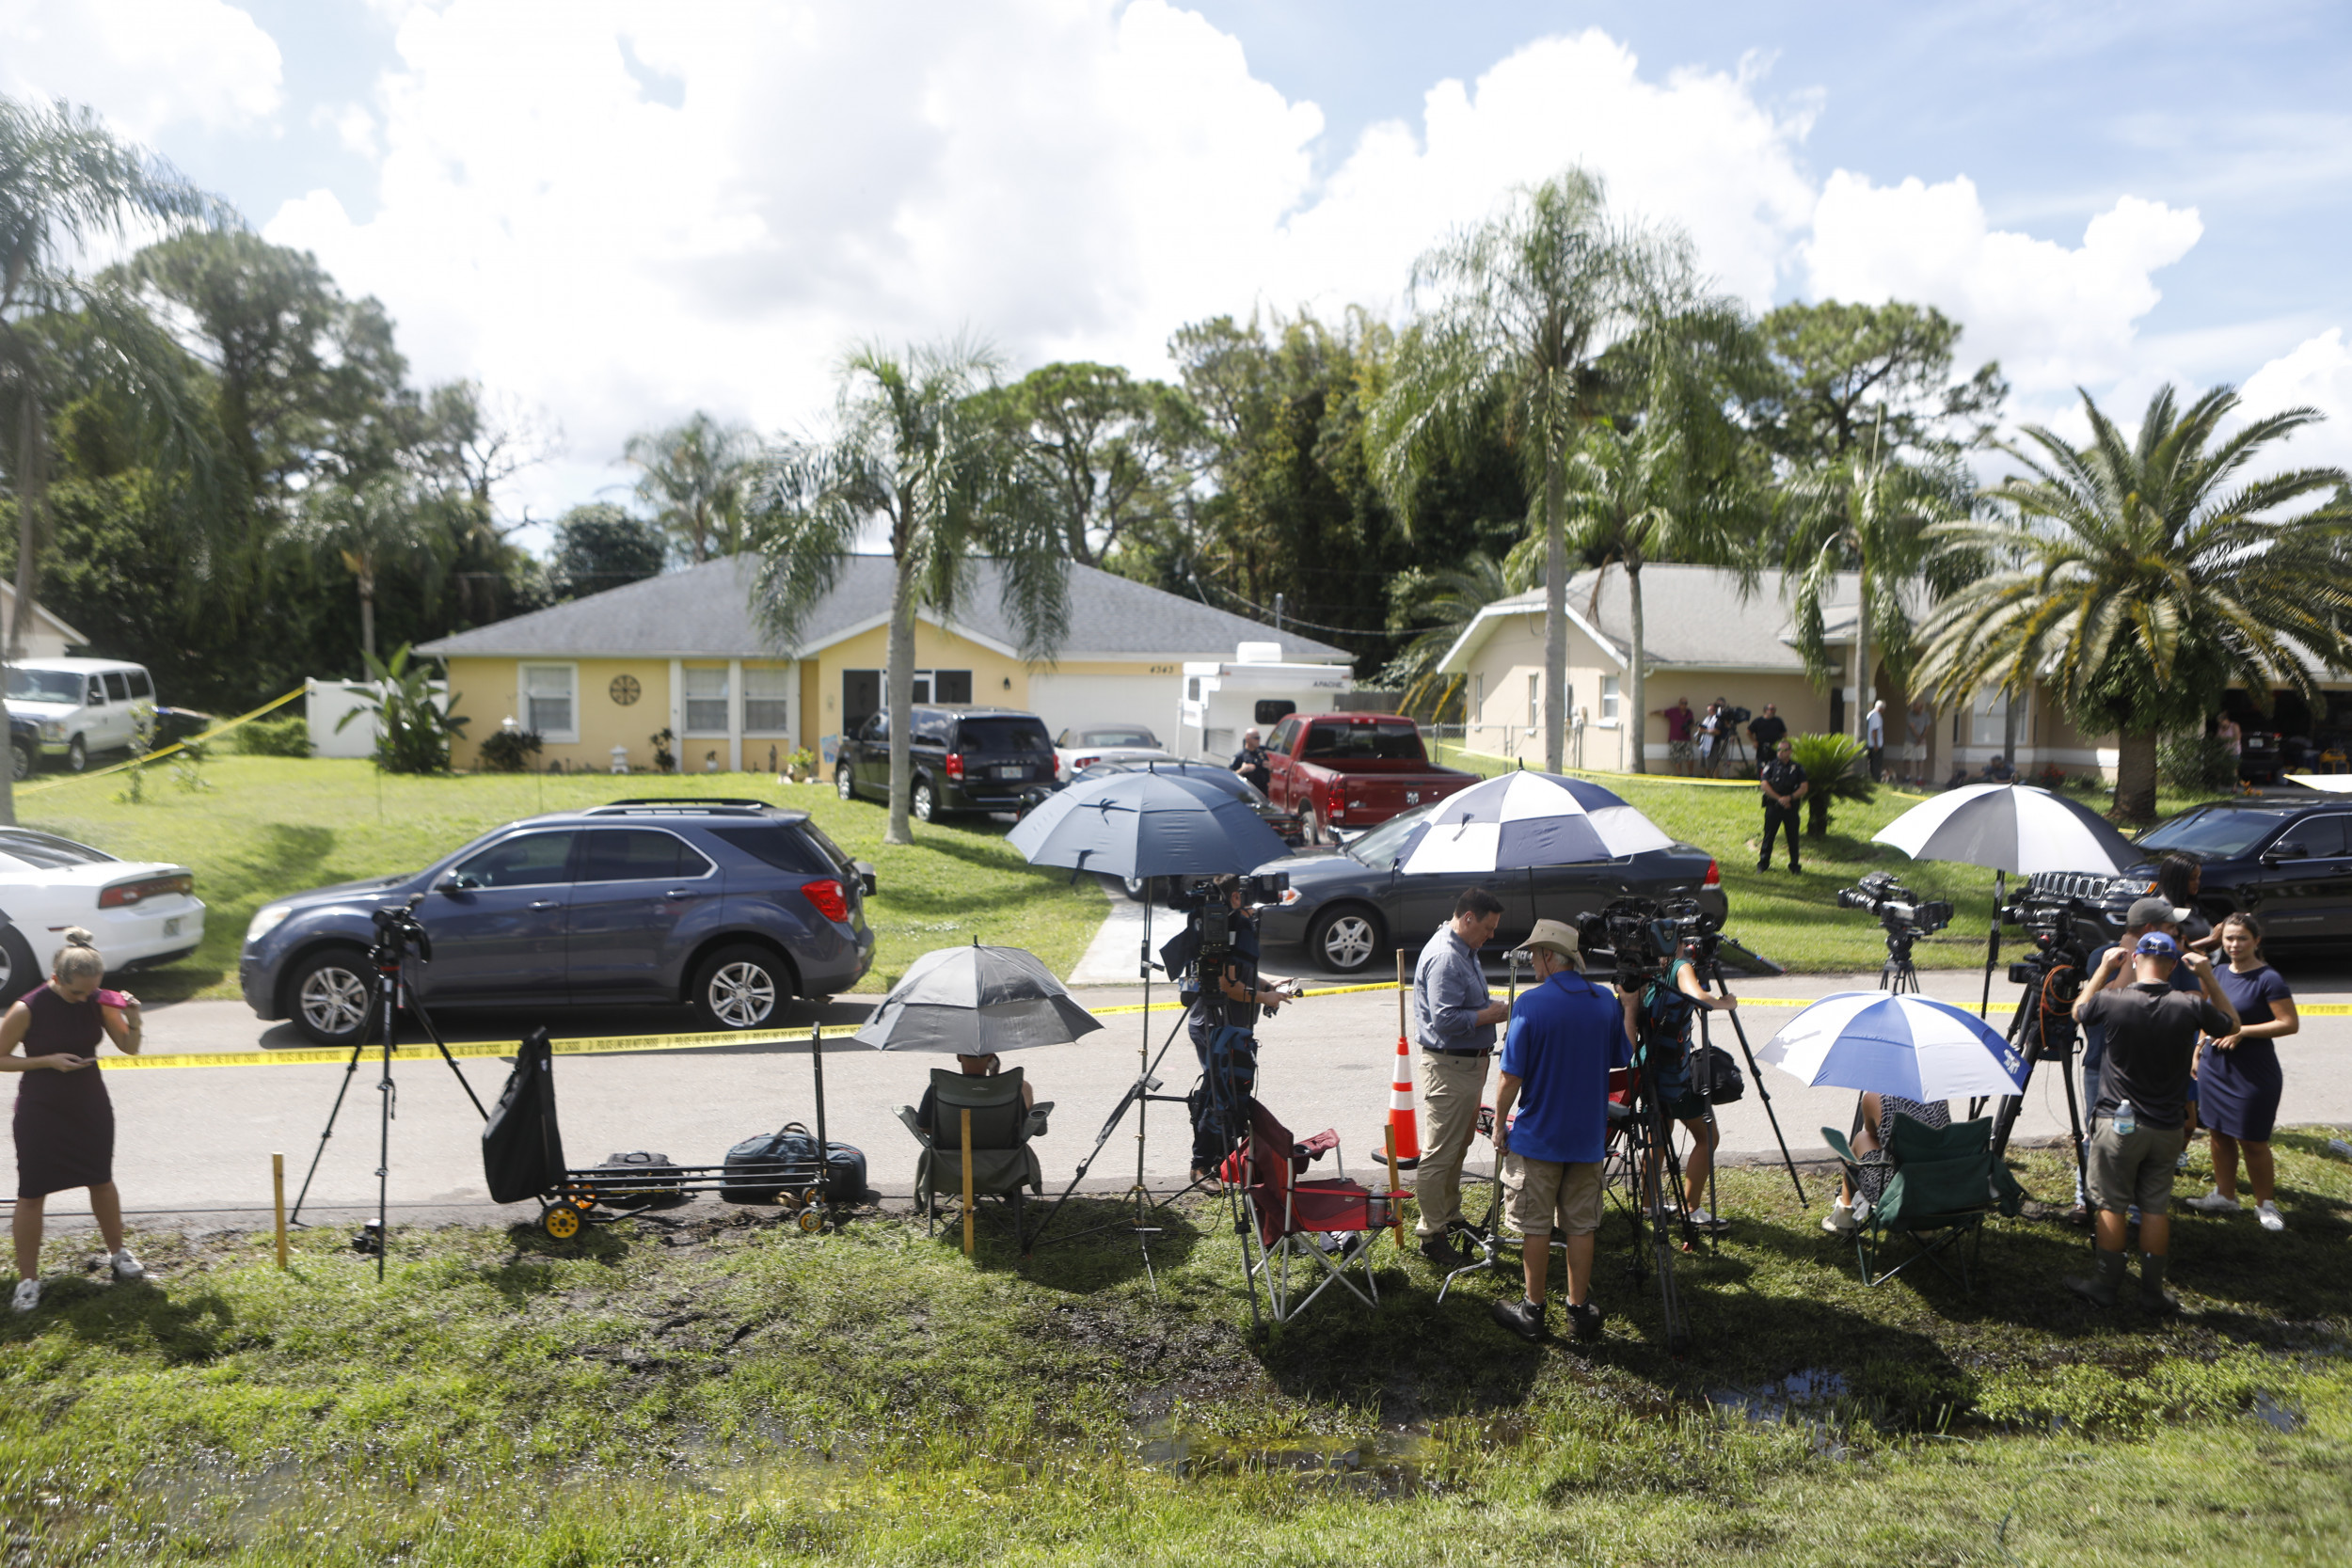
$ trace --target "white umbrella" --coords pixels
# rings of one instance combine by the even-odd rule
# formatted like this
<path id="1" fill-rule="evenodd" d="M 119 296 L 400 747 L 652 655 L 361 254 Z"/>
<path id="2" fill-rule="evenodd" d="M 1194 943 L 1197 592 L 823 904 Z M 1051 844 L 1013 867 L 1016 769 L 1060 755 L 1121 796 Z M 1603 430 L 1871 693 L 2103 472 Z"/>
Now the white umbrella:
<path id="1" fill-rule="evenodd" d="M 2010 784 L 1979 784 L 1946 792 L 1904 813 L 1873 836 L 1918 860 L 1955 862 L 2019 874 L 2051 871 L 2121 871 L 2146 859 L 2146 854 L 2102 816 L 2085 805 L 2034 786 Z"/>
<path id="2" fill-rule="evenodd" d="M 1496 871 L 1594 863 L 1672 847 L 1675 841 L 1623 799 L 1595 783 L 1532 770 L 1502 774 L 1449 797 L 1431 810 L 1425 829 L 1397 867 L 1401 874 L 1483 874 Z"/>
<path id="3" fill-rule="evenodd" d="M 1963 1008 L 1915 994 L 1856 991 L 1832 994 L 1803 1010 L 1756 1053 L 1758 1061 L 1779 1067 L 1810 1085 L 1845 1087 L 1927 1101 L 1970 1097 L 2022 1094 L 2026 1066 L 2020 1053 L 1998 1033 Z"/>

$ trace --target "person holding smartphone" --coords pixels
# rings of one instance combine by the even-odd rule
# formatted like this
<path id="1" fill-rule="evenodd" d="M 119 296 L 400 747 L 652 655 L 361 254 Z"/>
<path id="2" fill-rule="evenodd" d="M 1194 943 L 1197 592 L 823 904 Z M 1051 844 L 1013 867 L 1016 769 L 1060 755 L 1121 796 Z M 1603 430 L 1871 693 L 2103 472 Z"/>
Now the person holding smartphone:
<path id="1" fill-rule="evenodd" d="M 0 1020 L 0 1069 L 22 1074 L 12 1120 L 20 1174 L 12 1233 L 19 1278 L 11 1303 L 15 1311 L 29 1312 L 39 1306 L 41 1292 L 39 1265 L 47 1195 L 86 1186 L 117 1282 L 146 1278 L 146 1269 L 125 1244 L 119 1197 L 113 1180 L 114 1120 L 111 1103 L 95 1059 L 102 1039 L 110 1039 L 126 1054 L 141 1049 L 142 1019 L 136 997 L 100 989 L 105 967 L 89 930 L 72 927 L 53 961 L 51 978 L 18 1000 Z"/>

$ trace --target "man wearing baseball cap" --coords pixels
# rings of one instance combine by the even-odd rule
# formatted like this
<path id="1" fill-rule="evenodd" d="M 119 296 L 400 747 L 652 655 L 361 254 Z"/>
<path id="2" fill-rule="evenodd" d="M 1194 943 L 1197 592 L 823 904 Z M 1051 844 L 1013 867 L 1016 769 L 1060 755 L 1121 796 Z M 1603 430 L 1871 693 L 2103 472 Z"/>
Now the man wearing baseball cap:
<path id="1" fill-rule="evenodd" d="M 1629 1064 L 1631 1045 L 1620 1003 L 1612 990 L 1592 984 L 1581 974 L 1575 932 L 1559 920 L 1537 920 L 1525 944 L 1533 959 L 1537 983 L 1516 1001 L 1505 1040 L 1495 1108 L 1494 1142 L 1501 1157 L 1509 1220 L 1523 1235 L 1524 1299 L 1518 1304 L 1497 1302 L 1492 1308 L 1498 1323 L 1531 1340 L 1543 1338 L 1551 1235 L 1556 1229 L 1565 1238 L 1568 1297 L 1566 1315 L 1578 1339 L 1598 1338 L 1604 1315 L 1588 1300 L 1597 1231 L 1602 1217 L 1602 1180 L 1610 1070 Z"/>
<path id="2" fill-rule="evenodd" d="M 2189 911 L 2174 908 L 2168 899 L 2153 895 L 2141 897 L 2129 906 L 2120 942 L 2091 953 L 2085 974 L 2095 974 L 2110 954 L 2122 953 L 2127 962 L 2137 939 L 2153 931 L 2169 935 L 2179 944 Z M 2105 1028 L 2094 1024 L 2082 1028 L 2082 1103 L 2087 1109 L 2097 1104 L 2105 1053 Z M 2175 963 L 2169 979 L 2173 990 L 2194 992 L 2201 989 L 2195 974 L 2185 965 Z M 2083 1177 L 2077 1176 L 2074 1222 L 2081 1223 L 2089 1218 L 2087 1188 Z"/>
<path id="3" fill-rule="evenodd" d="M 2138 1208 L 2141 1253 L 2140 1305 L 2149 1311 L 2169 1312 L 2178 1305 L 2163 1290 L 2169 1263 L 2169 1209 L 2175 1162 L 2185 1143 L 2186 1097 L 2200 1033 L 2220 1037 L 2237 1031 L 2237 1014 L 2202 953 L 2182 953 L 2172 935 L 2150 930 L 2126 950 L 2114 947 L 2093 973 L 2073 1010 L 2077 1022 L 2105 1026 L 2106 1051 L 2089 1154 L 2089 1185 L 2096 1227 L 2093 1275 L 2067 1280 L 2070 1289 L 2103 1307 L 2116 1305 L 2125 1272 L 2129 1208 Z M 2200 995 L 2174 990 L 2171 976 L 2182 966 L 2196 976 Z M 2111 986 L 2128 957 L 2135 972 L 2134 984 Z"/>

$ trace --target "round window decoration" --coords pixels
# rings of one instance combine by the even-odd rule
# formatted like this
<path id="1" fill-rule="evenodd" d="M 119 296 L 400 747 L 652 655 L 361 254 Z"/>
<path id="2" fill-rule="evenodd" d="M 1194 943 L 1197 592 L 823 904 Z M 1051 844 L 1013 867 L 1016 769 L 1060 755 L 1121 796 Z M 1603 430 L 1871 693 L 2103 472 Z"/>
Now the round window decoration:
<path id="1" fill-rule="evenodd" d="M 638 702 L 642 694 L 642 689 L 637 677 L 624 673 L 614 677 L 609 686 L 609 695 L 615 705 L 628 706 Z"/>

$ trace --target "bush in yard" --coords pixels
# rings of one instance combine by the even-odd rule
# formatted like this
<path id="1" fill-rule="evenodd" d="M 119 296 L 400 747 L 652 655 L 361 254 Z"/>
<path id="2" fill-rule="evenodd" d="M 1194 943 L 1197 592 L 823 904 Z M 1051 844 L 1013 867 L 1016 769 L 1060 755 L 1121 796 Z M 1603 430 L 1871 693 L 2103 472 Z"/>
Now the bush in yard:
<path id="1" fill-rule="evenodd" d="M 447 705 L 433 689 L 429 673 L 423 662 L 413 662 L 409 646 L 404 643 L 388 661 L 364 653 L 369 684 L 346 687 L 360 703 L 338 722 L 339 731 L 364 713 L 374 717 L 379 734 L 373 757 L 377 767 L 388 772 L 416 774 L 446 772 L 450 767 L 451 742 L 461 735 L 469 719 L 453 713 L 454 692 Z"/>
<path id="2" fill-rule="evenodd" d="M 2237 760 L 2222 737 L 2191 732 L 2166 736 L 2159 744 L 2157 761 L 2158 774 L 2168 785 L 2185 794 L 2224 793 L 2234 791 L 2237 781 Z"/>
<path id="3" fill-rule="evenodd" d="M 1851 736 L 1812 733 L 1790 737 L 1794 757 L 1804 769 L 1810 786 L 1804 799 L 1807 837 L 1826 837 L 1835 800 L 1840 799 L 1867 802 L 1874 798 L 1875 785 L 1857 771 L 1867 753 L 1863 745 Z"/>
<path id="4" fill-rule="evenodd" d="M 479 767 L 485 772 L 517 773 L 527 771 L 532 762 L 543 750 L 543 736 L 536 731 L 502 729 L 484 739 L 479 749 Z"/>
<path id="5" fill-rule="evenodd" d="M 298 714 L 254 721 L 238 727 L 233 733 L 234 749 L 239 754 L 307 758 L 312 753 L 307 719 Z"/>

